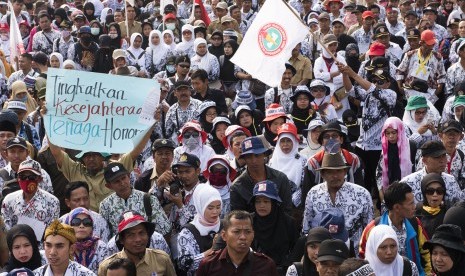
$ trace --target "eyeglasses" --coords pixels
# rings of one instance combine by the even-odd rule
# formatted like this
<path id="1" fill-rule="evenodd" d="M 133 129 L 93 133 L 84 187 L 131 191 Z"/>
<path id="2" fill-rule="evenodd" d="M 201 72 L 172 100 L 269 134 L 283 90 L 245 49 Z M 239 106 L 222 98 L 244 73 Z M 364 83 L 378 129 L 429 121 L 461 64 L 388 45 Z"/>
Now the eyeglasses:
<path id="1" fill-rule="evenodd" d="M 416 110 L 415 113 L 415 115 L 426 115 L 427 114 L 427 110 L 423 111 Z"/>
<path id="2" fill-rule="evenodd" d="M 428 195 L 434 195 L 435 192 L 438 195 L 444 195 L 445 193 L 444 189 L 442 188 L 436 188 L 438 189 L 431 188 L 427 188 L 425 192 Z"/>
<path id="3" fill-rule="evenodd" d="M 323 139 L 327 140 L 332 139 L 336 139 L 340 138 L 340 135 L 339 134 L 335 134 L 329 135 L 330 134 L 325 134 L 323 137 Z"/>
<path id="4" fill-rule="evenodd" d="M 93 223 L 91 219 L 89 218 L 79 219 L 81 218 L 75 218 L 71 220 L 70 224 L 75 227 L 80 226 L 82 224 L 86 227 L 92 227 L 93 225 Z"/>
<path id="5" fill-rule="evenodd" d="M 18 178 L 21 180 L 35 180 L 39 177 L 36 175 L 18 175 Z"/>
<path id="6" fill-rule="evenodd" d="M 186 139 L 188 139 L 192 137 L 197 138 L 198 138 L 200 134 L 198 133 L 200 132 L 187 132 L 183 134 L 183 138 Z"/>
<path id="7" fill-rule="evenodd" d="M 206 116 L 209 117 L 216 117 L 217 115 L 217 113 L 215 112 L 211 112 L 213 113 L 206 113 Z"/>

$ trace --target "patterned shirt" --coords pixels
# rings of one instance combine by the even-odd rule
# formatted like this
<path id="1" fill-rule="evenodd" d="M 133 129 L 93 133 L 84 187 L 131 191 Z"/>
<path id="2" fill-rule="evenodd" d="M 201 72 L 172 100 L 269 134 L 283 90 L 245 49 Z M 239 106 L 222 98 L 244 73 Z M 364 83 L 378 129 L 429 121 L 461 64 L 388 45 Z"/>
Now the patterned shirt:
<path id="1" fill-rule="evenodd" d="M 173 205 L 170 215 L 170 221 L 174 224 L 173 229 L 175 233 L 179 233 L 184 225 L 191 221 L 194 217 L 196 213 L 195 207 L 193 202 L 192 197 L 195 187 L 189 191 L 184 191 L 183 203 L 183 207 L 179 209 L 176 205 Z M 204 184 L 196 184 L 199 185 L 206 185 Z"/>
<path id="2" fill-rule="evenodd" d="M 148 47 L 147 46 L 145 57 L 145 66 L 146 70 L 150 72 L 151 76 L 158 72 L 163 71 L 166 61 L 168 57 L 173 55 L 173 54 L 171 50 L 167 50 L 162 58 L 155 64 L 153 61 L 153 52 L 152 48 Z"/>
<path id="3" fill-rule="evenodd" d="M 12 73 L 8 79 L 8 83 L 7 84 L 8 90 L 11 90 L 11 86 L 15 81 L 19 80 L 23 81 L 24 80 L 26 76 L 31 76 L 29 77 L 35 78 L 39 76 L 39 73 L 35 72 L 32 68 L 27 74 L 24 74 L 23 70 L 19 70 L 15 72 Z"/>
<path id="4" fill-rule="evenodd" d="M 155 231 L 152 235 L 150 240 L 150 244 L 149 248 L 161 250 L 165 252 L 169 255 L 171 255 L 171 251 L 164 237 L 159 233 Z M 115 240 L 115 236 L 113 236 L 109 241 L 107 245 L 108 249 L 108 256 L 110 256 L 116 253 L 120 252 L 120 250 L 117 246 Z"/>
<path id="5" fill-rule="evenodd" d="M 107 243 L 110 237 L 110 229 L 107 222 L 100 214 L 95 212 L 91 210 L 89 210 L 91 217 L 93 221 L 93 236 L 96 236 L 100 238 L 103 242 Z M 63 223 L 69 214 L 70 213 L 68 213 L 59 218 L 62 223 Z M 110 255 L 112 254 L 107 254 Z"/>
<path id="6" fill-rule="evenodd" d="M 96 276 L 96 274 L 87 268 L 73 261 L 69 261 L 69 264 L 64 275 L 65 276 Z M 42 266 L 34 270 L 34 276 L 54 276 L 49 264 L 46 265 Z"/>
<path id="7" fill-rule="evenodd" d="M 332 202 L 326 181 L 313 187 L 308 194 L 305 203 L 305 208 L 303 220 L 303 232 L 306 233 L 312 228 L 319 226 L 322 212 L 330 208 L 337 208 L 344 212 L 346 229 L 348 230 L 350 239 L 354 242 L 354 248 L 358 248 L 358 244 L 364 227 L 373 219 L 373 202 L 370 194 L 366 189 L 359 185 L 348 182 L 345 182 L 336 194 L 335 203 Z"/>
<path id="8" fill-rule="evenodd" d="M 119 220 L 121 215 L 124 211 L 131 210 L 139 213 L 147 219 L 146 211 L 143 204 L 144 200 L 143 198 L 145 193 L 137 190 L 132 190 L 131 195 L 125 200 L 114 193 L 103 200 L 100 205 L 100 213 L 107 221 L 111 228 L 113 234 L 117 233 Z M 170 232 L 171 226 L 167 218 L 156 197 L 152 196 L 151 195 L 150 200 L 152 208 L 152 221 L 155 225 L 156 231 L 164 235 Z"/>
<path id="9" fill-rule="evenodd" d="M 48 173 L 43 169 L 41 169 L 42 179 L 42 180 L 39 184 L 39 188 L 40 188 L 51 194 L 53 194 L 54 193 L 52 184 L 51 179 Z M 12 169 L 11 164 L 12 163 L 8 163 L 4 168 L 12 178 L 16 178 L 17 177 L 17 173 Z M 1 177 L 0 178 L 0 191 L 4 190 L 3 189 L 5 180 Z M 27 161 L 31 158 L 27 157 Z"/>
<path id="10" fill-rule="evenodd" d="M 204 256 L 203 252 L 200 252 L 200 248 L 199 245 L 191 231 L 190 232 L 187 228 L 183 228 L 179 234 L 177 240 L 177 249 L 179 253 L 179 256 L 177 260 L 179 267 L 185 271 L 187 271 L 187 275 L 193 276 L 197 270 L 201 261 L 203 260 Z"/>
<path id="11" fill-rule="evenodd" d="M 355 39 L 359 48 L 359 52 L 362 54 L 367 52 L 372 41 L 373 33 L 371 29 L 367 32 L 366 33 L 365 30 L 362 26 L 361 28 L 353 32 L 352 35 Z"/>
<path id="12" fill-rule="evenodd" d="M 399 21 L 394 25 L 393 25 L 387 20 L 385 20 L 385 22 L 386 26 L 391 34 L 395 34 L 405 29 L 405 24 L 403 22 Z"/>
<path id="13" fill-rule="evenodd" d="M 32 48 L 33 51 L 40 51 L 48 55 L 50 55 L 53 51 L 53 41 L 61 37 L 61 35 L 58 31 L 51 29 L 51 31 L 46 33 L 43 32 L 45 31 L 40 31 L 34 35 L 33 39 Z"/>
<path id="14" fill-rule="evenodd" d="M 23 197 L 23 191 L 19 190 L 7 195 L 2 204 L 1 212 L 6 226 L 8 230 L 12 227 L 17 224 L 20 217 L 24 217 L 38 221 L 48 226 L 54 219 L 59 219 L 60 209 L 59 200 L 53 195 L 39 188 L 30 201 L 26 203 Z"/>
<path id="15" fill-rule="evenodd" d="M 173 104 L 169 109 L 166 115 L 165 128 L 166 126 L 166 137 L 164 138 L 169 138 L 179 130 L 180 130 L 185 123 L 192 120 L 197 120 L 199 115 L 198 109 L 201 103 L 199 100 L 193 99 L 191 96 L 189 106 L 184 110 L 182 110 L 178 103 Z M 157 130 L 157 128 L 161 128 L 160 124 L 157 121 L 156 125 L 155 130 Z"/>
<path id="16" fill-rule="evenodd" d="M 275 102 L 275 89 L 277 89 L 277 94 L 279 99 L 279 103 L 284 109 L 286 114 L 290 114 L 292 111 L 293 101 L 289 98 L 293 95 L 293 91 L 292 87 L 291 87 L 287 89 L 282 89 L 280 85 L 276 88 L 271 88 L 266 91 L 265 96 L 265 108 L 269 106 L 271 104 Z"/>
<path id="17" fill-rule="evenodd" d="M 108 252 L 107 246 L 103 241 L 99 240 L 98 240 L 95 251 L 95 254 L 90 262 L 86 267 L 90 270 L 96 274 L 97 274 L 98 270 L 99 264 L 110 255 Z"/>
<path id="18" fill-rule="evenodd" d="M 455 203 L 459 201 L 464 200 L 463 192 L 461 191 L 459 186 L 455 179 L 452 175 L 445 173 L 440 174 L 444 180 L 446 189 L 446 193 L 444 199 L 444 201 L 447 207 L 451 207 Z M 415 203 L 419 203 L 423 202 L 423 196 L 421 190 L 421 181 L 427 173 L 425 167 L 419 171 L 413 173 L 403 178 L 401 181 L 406 183 L 412 188 L 415 200 Z"/>
<path id="19" fill-rule="evenodd" d="M 191 70 L 204 69 L 208 74 L 208 79 L 211 83 L 219 79 L 220 73 L 220 65 L 218 59 L 213 55 L 207 52 L 205 56 L 201 57 L 197 55 L 191 58 Z M 202 61 L 202 59 L 208 59 L 208 64 L 205 66 Z"/>
<path id="20" fill-rule="evenodd" d="M 294 264 L 287 269 L 286 276 L 299 276 L 298 272 Z M 410 264 L 412 268 L 412 276 L 419 276 L 419 272 L 417 267 L 415 263 L 409 260 Z"/>
<path id="21" fill-rule="evenodd" d="M 460 62 L 458 62 L 453 64 L 448 68 L 446 78 L 445 94 L 447 98 L 448 97 L 454 94 L 454 89 L 455 85 L 461 82 L 465 79 L 465 69 Z"/>
<path id="22" fill-rule="evenodd" d="M 57 52 L 61 54 L 63 56 L 63 60 L 67 60 L 68 58 L 68 51 L 71 45 L 73 45 L 76 41 L 77 43 L 77 39 L 71 36 L 70 37 L 68 41 L 66 42 L 63 37 L 59 36 L 61 37 L 55 39 L 53 45 L 53 52 Z"/>

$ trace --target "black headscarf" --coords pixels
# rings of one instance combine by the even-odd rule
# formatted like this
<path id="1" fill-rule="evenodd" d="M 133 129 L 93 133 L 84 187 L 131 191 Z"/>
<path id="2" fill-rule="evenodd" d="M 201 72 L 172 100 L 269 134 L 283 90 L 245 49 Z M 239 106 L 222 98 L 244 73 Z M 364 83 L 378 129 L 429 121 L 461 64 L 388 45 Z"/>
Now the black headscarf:
<path id="1" fill-rule="evenodd" d="M 108 24 L 108 33 L 110 32 L 110 28 L 113 26 L 115 27 L 117 32 L 117 36 L 115 39 L 111 39 L 110 46 L 113 50 L 116 49 L 120 49 L 121 47 L 121 41 L 122 37 L 121 34 L 121 30 L 119 24 L 115 22 Z"/>
<path id="2" fill-rule="evenodd" d="M 8 232 L 6 237 L 8 246 L 10 253 L 10 257 L 8 263 L 5 267 L 5 271 L 9 272 L 14 269 L 18 268 L 25 267 L 31 270 L 35 270 L 37 268 L 41 266 L 41 256 L 39 251 L 38 244 L 34 231 L 29 225 L 21 224 L 17 224 L 11 228 Z M 15 258 L 12 252 L 12 248 L 15 238 L 20 236 L 26 237 L 30 242 L 33 249 L 33 253 L 31 259 L 25 263 L 21 262 Z"/>
<path id="3" fill-rule="evenodd" d="M 99 29 L 99 33 L 100 34 L 96 35 L 91 34 L 92 38 L 92 39 L 95 43 L 99 43 L 99 36 L 103 34 L 103 27 L 101 23 L 97 20 L 94 20 L 90 22 L 89 26 L 92 28 L 92 26 L 94 23 L 97 24 L 100 30 Z"/>
<path id="4" fill-rule="evenodd" d="M 109 31 L 109 26 L 110 24 L 115 22 L 114 19 L 114 14 L 108 14 L 106 17 L 105 21 L 104 32 L 107 34 Z"/>
<path id="5" fill-rule="evenodd" d="M 233 82 L 238 80 L 237 79 L 234 72 L 234 68 L 235 66 L 230 60 L 237 50 L 239 46 L 237 42 L 234 40 L 231 40 L 231 39 L 224 42 L 223 50 L 225 45 L 230 45 L 233 51 L 231 55 L 228 55 L 224 54 L 224 58 L 222 66 L 220 63 L 220 79 L 227 82 L 229 81 Z"/>
<path id="6" fill-rule="evenodd" d="M 96 20 L 95 13 L 95 7 L 93 3 L 91 2 L 86 2 L 83 8 L 84 14 L 88 21 L 90 22 L 94 20 Z M 88 15 L 86 11 L 87 10 L 91 10 L 94 12 L 90 15 Z"/>
<path id="7" fill-rule="evenodd" d="M 433 265 L 433 270 L 437 276 L 464 276 L 465 274 L 465 253 L 440 245 L 437 246 L 441 246 L 444 250 L 446 250 L 453 262 L 453 266 L 449 271 L 442 273 L 436 271 Z M 431 256 L 432 258 L 432 254 L 430 252 Z"/>
<path id="8" fill-rule="evenodd" d="M 399 181 L 401 178 L 401 173 L 400 164 L 399 153 L 397 144 L 389 143 L 388 144 L 388 173 L 389 183 L 393 183 L 395 181 Z"/>
<path id="9" fill-rule="evenodd" d="M 145 22 L 141 24 L 142 33 L 141 34 L 143 39 L 141 47 L 142 49 L 146 49 L 149 45 L 149 37 L 144 35 L 143 30 L 146 25 L 150 26 L 153 31 L 153 27 L 152 24 L 148 22 Z"/>
<path id="10" fill-rule="evenodd" d="M 99 37 L 99 48 L 97 51 L 95 55 L 95 61 L 94 66 L 92 71 L 95 72 L 103 73 L 107 74 L 109 71 L 113 69 L 112 54 L 114 49 L 110 48 L 111 39 L 108 35 L 104 34 Z"/>
<path id="11" fill-rule="evenodd" d="M 222 55 L 224 55 L 223 39 L 223 35 L 222 32 L 218 31 L 214 31 L 212 34 L 212 38 L 214 36 L 220 36 L 222 41 L 222 43 L 218 46 L 214 46 L 213 44 L 208 47 L 209 54 L 210 53 L 214 55 L 218 58 Z"/>
<path id="12" fill-rule="evenodd" d="M 346 55 L 346 61 L 348 66 L 352 68 L 353 71 L 357 73 L 361 65 L 361 62 L 359 58 L 360 52 L 359 54 L 359 49 L 357 45 L 358 44 L 351 43 L 347 45 L 346 49 L 345 47 Z"/>
<path id="13" fill-rule="evenodd" d="M 65 20 L 69 20 L 66 12 L 65 9 L 61 8 L 59 8 L 54 11 L 54 16 L 59 16 L 61 19 L 61 21 L 59 22 L 55 22 L 55 24 L 59 29 L 60 27 L 61 22 Z M 54 20 L 56 21 L 56 19 Z"/>

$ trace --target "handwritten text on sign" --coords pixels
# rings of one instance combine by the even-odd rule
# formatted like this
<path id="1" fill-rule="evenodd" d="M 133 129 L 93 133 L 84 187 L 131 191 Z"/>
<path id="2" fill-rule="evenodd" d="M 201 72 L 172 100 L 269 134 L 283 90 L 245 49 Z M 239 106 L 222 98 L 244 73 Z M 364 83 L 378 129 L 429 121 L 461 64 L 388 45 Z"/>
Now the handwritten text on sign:
<path id="1" fill-rule="evenodd" d="M 46 131 L 51 142 L 59 146 L 73 149 L 89 151 L 117 153 L 129 152 L 142 137 L 154 122 L 153 117 L 154 112 L 159 102 L 159 84 L 154 80 L 77 71 L 58 69 L 48 69 L 46 98 L 47 106 L 47 114 L 44 120 Z"/>

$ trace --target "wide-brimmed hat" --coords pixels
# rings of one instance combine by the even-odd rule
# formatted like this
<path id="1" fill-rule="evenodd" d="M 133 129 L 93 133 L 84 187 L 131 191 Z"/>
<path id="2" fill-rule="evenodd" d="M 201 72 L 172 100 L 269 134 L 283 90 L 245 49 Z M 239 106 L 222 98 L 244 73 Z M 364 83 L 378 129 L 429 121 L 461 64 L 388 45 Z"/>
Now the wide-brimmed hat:
<path id="1" fill-rule="evenodd" d="M 201 114 L 207 110 L 211 107 L 215 107 L 216 109 L 216 103 L 213 101 L 207 100 L 209 101 L 205 101 L 201 103 L 198 109 L 199 114 Z"/>
<path id="2" fill-rule="evenodd" d="M 326 95 L 327 97 L 330 93 L 330 87 L 326 85 L 326 84 L 323 80 L 319 79 L 314 79 L 310 84 L 310 90 L 314 87 L 323 86 L 325 89 Z"/>
<path id="3" fill-rule="evenodd" d="M 300 86 L 297 86 L 292 95 L 290 98 L 292 102 L 296 101 L 297 97 L 301 94 L 304 94 L 308 96 L 310 101 L 310 102 L 314 100 L 314 98 L 307 86 L 303 85 L 298 85 Z"/>
<path id="4" fill-rule="evenodd" d="M 147 229 L 147 233 L 150 241 L 150 238 L 154 232 L 155 230 L 155 226 L 152 222 L 147 222 L 145 218 L 140 214 L 138 212 L 132 211 L 125 211 L 121 216 L 119 221 L 117 233 L 115 237 L 115 241 L 116 243 L 120 242 L 120 237 L 123 232 L 138 225 L 143 224 Z"/>
<path id="5" fill-rule="evenodd" d="M 245 134 L 248 137 L 252 136 L 250 132 L 247 128 L 237 125 L 232 125 L 228 126 L 225 132 L 225 135 L 222 140 L 222 143 L 225 148 L 229 148 L 230 144 L 231 135 L 237 132 L 241 132 Z"/>
<path id="6" fill-rule="evenodd" d="M 414 90 L 421 93 L 427 93 L 428 91 L 428 84 L 426 81 L 419 79 L 415 79 L 409 84 L 404 83 L 404 88 Z"/>
<path id="7" fill-rule="evenodd" d="M 333 170 L 346 169 L 351 168 L 344 161 L 342 154 L 339 152 L 333 153 L 325 152 L 323 157 L 322 164 L 320 168 L 316 169 L 317 171 L 326 170 Z"/>
<path id="8" fill-rule="evenodd" d="M 269 105 L 265 112 L 265 117 L 263 120 L 263 122 L 270 122 L 278 118 L 283 117 L 287 119 L 287 117 L 284 108 L 280 105 L 276 103 L 273 103 Z"/>
<path id="9" fill-rule="evenodd" d="M 183 136 L 186 131 L 190 129 L 192 129 L 199 132 L 202 138 L 202 141 L 204 144 L 207 139 L 208 135 L 205 131 L 204 132 L 199 122 L 194 120 L 192 121 L 186 122 L 181 129 L 178 138 L 178 142 L 182 143 Z"/>
<path id="10" fill-rule="evenodd" d="M 448 249 L 452 249 L 460 252 L 465 253 L 465 247 L 464 243 L 462 239 L 462 232 L 460 227 L 456 225 L 450 224 L 443 224 L 436 228 L 431 240 L 425 242 L 423 246 L 424 249 L 432 250 L 435 245 L 439 245 Z"/>
<path id="11" fill-rule="evenodd" d="M 207 161 L 207 165 L 206 167 L 207 169 L 203 172 L 203 176 L 207 179 L 209 178 L 210 174 L 210 167 L 217 164 L 220 164 L 229 170 L 229 177 L 230 181 L 232 181 L 236 178 L 237 172 L 230 164 L 230 163 L 226 158 L 224 155 L 215 155 Z"/>
<path id="12" fill-rule="evenodd" d="M 321 126 L 325 125 L 324 121 L 320 119 L 312 119 L 307 127 L 307 128 L 302 130 L 302 135 L 305 137 L 307 137 L 308 133 L 308 131 L 311 131 L 320 126 Z"/>
<path id="13" fill-rule="evenodd" d="M 341 125 L 338 121 L 332 121 L 328 123 L 323 125 L 322 131 L 320 134 L 318 138 L 318 143 L 321 144 L 322 144 L 324 134 L 329 131 L 335 131 L 339 133 L 344 139 L 345 141 L 347 134 L 347 133 L 346 129 L 343 129 L 343 127 L 346 128 L 346 127 Z"/>
<path id="14" fill-rule="evenodd" d="M 405 110 L 409 111 L 414 110 L 421 108 L 429 108 L 426 98 L 423 96 L 416 95 L 409 97 L 409 98 L 407 102 L 407 107 L 406 105 Z"/>
<path id="15" fill-rule="evenodd" d="M 244 156 L 249 154 L 253 154 L 257 155 L 262 154 L 268 155 L 271 151 L 271 149 L 266 148 L 263 143 L 261 139 L 259 137 L 253 136 L 254 137 L 249 137 L 244 140 L 241 144 L 241 151 L 240 158 L 244 157 Z"/>

